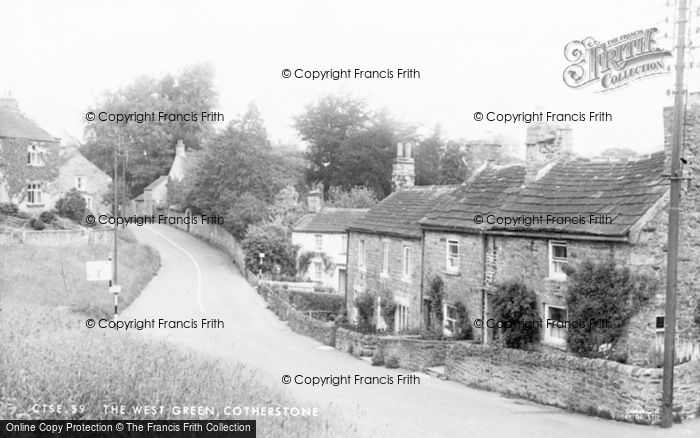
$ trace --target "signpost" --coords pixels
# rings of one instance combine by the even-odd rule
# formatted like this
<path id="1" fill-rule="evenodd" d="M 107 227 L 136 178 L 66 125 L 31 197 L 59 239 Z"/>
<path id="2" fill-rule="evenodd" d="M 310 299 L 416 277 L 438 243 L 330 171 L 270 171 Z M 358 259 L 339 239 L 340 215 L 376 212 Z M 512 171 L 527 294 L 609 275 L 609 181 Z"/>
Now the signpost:
<path id="1" fill-rule="evenodd" d="M 109 285 L 108 289 L 110 294 L 111 292 L 114 297 L 114 318 L 116 319 L 118 311 L 118 295 L 121 291 L 121 286 L 119 285 L 113 284 L 113 271 L 112 256 L 110 253 L 109 260 L 95 261 L 86 261 L 86 275 L 87 281 L 108 281 Z"/>

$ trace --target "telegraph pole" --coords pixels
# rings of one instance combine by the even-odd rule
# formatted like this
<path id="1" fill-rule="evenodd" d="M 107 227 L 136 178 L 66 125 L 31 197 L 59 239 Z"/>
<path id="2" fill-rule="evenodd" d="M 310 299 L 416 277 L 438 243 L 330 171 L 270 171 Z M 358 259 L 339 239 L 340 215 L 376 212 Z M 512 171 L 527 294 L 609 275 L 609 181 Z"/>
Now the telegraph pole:
<path id="1" fill-rule="evenodd" d="M 676 48 L 676 70 L 673 117 L 672 147 L 670 177 L 670 191 L 667 256 L 665 314 L 664 329 L 664 353 L 663 386 L 661 421 L 661 427 L 668 428 L 672 426 L 673 420 L 673 385 L 675 353 L 677 268 L 680 209 L 680 187 L 682 176 L 680 157 L 681 143 L 685 127 L 684 88 L 684 65 L 686 45 L 687 0 L 679 0 L 678 13 L 678 42 Z"/>
<path id="2" fill-rule="evenodd" d="M 112 260 L 113 272 L 112 279 L 110 283 L 110 290 L 114 295 L 114 318 L 117 319 L 118 307 L 118 293 L 114 291 L 118 284 L 118 271 L 117 266 L 118 256 L 118 227 L 116 218 L 119 216 L 118 207 L 118 180 L 117 165 L 118 157 L 121 141 L 121 135 L 118 135 L 117 143 L 115 147 L 113 165 L 113 206 L 114 224 L 113 247 L 113 256 Z"/>

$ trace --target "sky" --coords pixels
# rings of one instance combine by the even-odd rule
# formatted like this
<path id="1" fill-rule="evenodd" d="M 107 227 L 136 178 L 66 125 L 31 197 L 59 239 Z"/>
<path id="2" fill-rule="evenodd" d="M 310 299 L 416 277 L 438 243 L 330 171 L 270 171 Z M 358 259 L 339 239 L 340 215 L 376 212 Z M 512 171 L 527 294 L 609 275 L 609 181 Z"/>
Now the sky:
<path id="1" fill-rule="evenodd" d="M 605 111 L 612 115 L 612 122 L 597 123 L 585 122 L 573 123 L 574 151 L 588 157 L 611 147 L 629 148 L 643 154 L 661 149 L 663 142 L 661 110 L 671 102 L 667 92 L 673 85 L 673 74 L 665 74 L 635 82 L 622 89 L 600 94 L 591 88 L 572 89 L 563 84 L 562 73 L 569 63 L 564 56 L 565 44 L 588 37 L 604 41 L 642 28 L 661 27 L 660 35 L 669 29 L 664 20 L 674 17 L 672 8 L 663 0 L 601 1 L 439 1 L 254 1 L 40 1 L 0 0 L 0 91 L 10 90 L 24 112 L 55 136 L 82 138 L 86 112 L 104 91 L 118 89 L 142 75 L 158 76 L 176 72 L 193 63 L 210 62 L 215 69 L 220 111 L 228 121 L 244 111 L 251 100 L 259 106 L 273 143 L 302 143 L 292 125 L 292 117 L 301 113 L 306 105 L 325 93 L 343 93 L 365 98 L 373 109 L 387 108 L 402 120 L 420 125 L 425 135 L 439 122 L 448 138 L 477 139 L 503 134 L 523 143 L 527 125 L 474 121 L 474 112 L 519 113 L 541 108 L 558 113 Z M 282 69 L 377 69 L 413 68 L 420 71 L 420 79 L 353 79 L 316 81 L 282 77 Z M 672 40 L 659 39 L 658 46 L 671 49 Z"/>

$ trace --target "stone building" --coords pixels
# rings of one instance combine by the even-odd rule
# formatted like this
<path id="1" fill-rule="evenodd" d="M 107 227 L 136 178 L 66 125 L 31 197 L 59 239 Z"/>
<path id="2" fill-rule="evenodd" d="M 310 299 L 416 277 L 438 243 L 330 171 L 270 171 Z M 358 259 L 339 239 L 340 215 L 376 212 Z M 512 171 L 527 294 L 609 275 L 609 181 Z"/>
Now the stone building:
<path id="1" fill-rule="evenodd" d="M 65 148 L 61 154 L 58 177 L 54 184 L 58 193 L 64 194 L 75 188 L 82 196 L 85 201 L 87 209 L 94 214 L 110 214 L 111 196 L 109 190 L 112 178 L 82 155 L 74 148 Z M 105 198 L 108 198 L 105 204 Z"/>

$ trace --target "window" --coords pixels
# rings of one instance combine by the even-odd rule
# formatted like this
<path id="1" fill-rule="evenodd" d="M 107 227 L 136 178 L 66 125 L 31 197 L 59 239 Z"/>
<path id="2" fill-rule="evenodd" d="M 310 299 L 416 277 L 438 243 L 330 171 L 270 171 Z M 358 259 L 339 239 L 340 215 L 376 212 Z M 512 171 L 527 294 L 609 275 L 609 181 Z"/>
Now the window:
<path id="1" fill-rule="evenodd" d="M 401 332 L 407 330 L 409 326 L 408 307 L 401 304 L 397 304 L 396 311 L 396 322 L 395 326 L 397 332 Z"/>
<path id="2" fill-rule="evenodd" d="M 316 236 L 315 234 L 315 244 L 316 252 L 322 252 L 323 250 L 323 237 L 321 234 L 317 234 Z"/>
<path id="3" fill-rule="evenodd" d="M 366 254 L 365 241 L 363 240 L 359 240 L 358 247 L 358 265 L 361 269 L 365 267 L 365 258 Z"/>
<path id="4" fill-rule="evenodd" d="M 88 210 L 92 210 L 92 197 L 88 195 L 83 195 L 83 198 L 85 202 L 86 206 L 86 207 Z"/>
<path id="5" fill-rule="evenodd" d="M 314 269 L 314 280 L 318 282 L 322 282 L 322 263 L 320 262 L 315 262 L 313 263 Z"/>
<path id="6" fill-rule="evenodd" d="M 382 260 L 381 273 L 385 275 L 388 275 L 389 267 L 388 269 L 389 259 L 389 243 L 385 241 L 383 242 L 382 243 Z"/>
<path id="7" fill-rule="evenodd" d="M 85 190 L 86 188 L 86 181 L 85 177 L 81 176 L 75 176 L 74 179 L 74 187 L 78 190 Z"/>
<path id="8" fill-rule="evenodd" d="M 447 336 L 452 336 L 456 334 L 458 316 L 457 315 L 457 310 L 455 306 L 449 305 L 445 302 L 443 311 L 444 319 L 443 328 L 444 326 L 444 334 Z"/>
<path id="9" fill-rule="evenodd" d="M 406 278 L 410 278 L 412 272 L 411 265 L 412 248 L 408 246 L 403 246 L 403 276 Z"/>
<path id="10" fill-rule="evenodd" d="M 347 235 L 342 235 L 341 238 L 341 249 L 340 253 L 342 254 L 346 254 L 347 250 Z"/>
<path id="11" fill-rule="evenodd" d="M 33 144 L 28 147 L 27 152 L 27 164 L 31 166 L 43 166 L 44 162 L 43 158 L 45 153 L 35 144 Z"/>
<path id="12" fill-rule="evenodd" d="M 664 347 L 665 327 L 665 316 L 656 316 L 655 321 L 655 347 L 657 351 L 662 352 Z"/>
<path id="13" fill-rule="evenodd" d="M 563 268 L 567 263 L 567 243 L 559 241 L 550 241 L 549 245 L 550 273 L 550 278 L 562 279 L 566 279 L 566 275 L 564 272 Z"/>
<path id="14" fill-rule="evenodd" d="M 446 245 L 446 271 L 452 273 L 456 273 L 459 269 L 459 242 L 455 240 L 447 240 Z"/>
<path id="15" fill-rule="evenodd" d="M 41 204 L 41 200 L 42 194 L 41 184 L 35 183 L 31 183 L 33 184 L 28 184 L 27 189 L 27 204 Z"/>
<path id="16" fill-rule="evenodd" d="M 566 341 L 566 329 L 567 313 L 566 308 L 562 307 L 550 306 L 545 303 L 545 311 L 546 319 L 544 329 L 545 327 L 545 342 L 557 345 L 564 345 Z"/>

